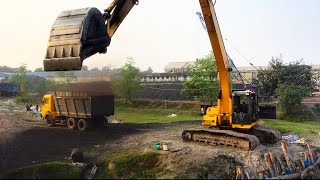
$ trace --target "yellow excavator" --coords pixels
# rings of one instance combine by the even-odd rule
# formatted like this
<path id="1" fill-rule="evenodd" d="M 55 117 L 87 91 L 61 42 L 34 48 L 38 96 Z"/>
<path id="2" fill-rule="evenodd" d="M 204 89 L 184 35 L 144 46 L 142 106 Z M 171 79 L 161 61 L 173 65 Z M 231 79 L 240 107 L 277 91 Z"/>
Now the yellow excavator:
<path id="1" fill-rule="evenodd" d="M 219 75 L 220 91 L 217 102 L 217 106 L 208 108 L 206 114 L 203 118 L 202 125 L 210 127 L 209 129 L 192 129 L 183 131 L 182 138 L 185 141 L 191 141 L 218 146 L 228 146 L 245 150 L 252 150 L 261 143 L 276 143 L 281 137 L 279 132 L 274 130 L 263 128 L 257 125 L 259 114 L 258 98 L 255 92 L 251 90 L 231 90 L 230 72 L 229 63 L 219 26 L 212 0 L 199 0 L 205 22 L 215 58 Z M 60 14 L 52 27 L 46 56 L 43 62 L 45 71 L 61 71 L 80 70 L 85 59 L 97 53 L 106 53 L 109 45 L 114 34 L 122 22 L 134 6 L 139 4 L 139 0 L 113 0 L 107 9 L 102 13 L 96 8 L 89 8 L 65 11 Z"/>

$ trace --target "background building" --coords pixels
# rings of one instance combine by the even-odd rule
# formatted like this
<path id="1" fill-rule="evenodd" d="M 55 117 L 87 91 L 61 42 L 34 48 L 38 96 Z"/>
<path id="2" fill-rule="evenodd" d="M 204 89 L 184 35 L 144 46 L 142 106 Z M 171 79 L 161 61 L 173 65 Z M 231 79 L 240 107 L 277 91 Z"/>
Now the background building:
<path id="1" fill-rule="evenodd" d="M 189 67 L 194 65 L 195 62 L 191 61 L 187 62 L 170 62 L 166 67 L 165 65 L 164 71 L 165 69 L 165 73 L 183 73 L 187 72 L 187 71 Z"/>

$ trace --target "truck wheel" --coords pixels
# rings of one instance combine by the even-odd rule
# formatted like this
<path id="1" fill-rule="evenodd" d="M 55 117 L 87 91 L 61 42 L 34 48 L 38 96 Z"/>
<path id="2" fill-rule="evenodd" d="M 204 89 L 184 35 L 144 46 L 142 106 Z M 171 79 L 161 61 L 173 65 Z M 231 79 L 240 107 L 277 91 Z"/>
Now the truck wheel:
<path id="1" fill-rule="evenodd" d="M 47 126 L 50 127 L 54 127 L 55 125 L 55 119 L 54 121 L 51 115 L 47 115 L 45 118 Z"/>
<path id="2" fill-rule="evenodd" d="M 67 121 L 67 125 L 68 129 L 75 130 L 77 129 L 77 121 L 73 118 L 69 118 Z"/>
<path id="3" fill-rule="evenodd" d="M 88 121 L 84 120 L 85 119 L 80 119 L 78 122 L 78 128 L 80 131 L 84 131 L 88 130 L 89 126 L 89 125 Z"/>

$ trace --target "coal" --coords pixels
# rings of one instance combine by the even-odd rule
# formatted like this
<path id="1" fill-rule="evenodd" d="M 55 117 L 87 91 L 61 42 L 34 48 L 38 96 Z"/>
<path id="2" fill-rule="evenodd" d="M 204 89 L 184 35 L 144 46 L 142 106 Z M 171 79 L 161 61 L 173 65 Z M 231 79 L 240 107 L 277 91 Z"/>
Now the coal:
<path id="1" fill-rule="evenodd" d="M 156 100 L 160 100 L 179 101 L 192 101 L 193 99 L 194 98 L 190 97 L 181 94 L 181 90 L 183 89 L 183 84 L 181 83 L 168 83 L 164 84 L 151 84 L 143 85 L 143 91 L 138 95 L 138 99 Z"/>

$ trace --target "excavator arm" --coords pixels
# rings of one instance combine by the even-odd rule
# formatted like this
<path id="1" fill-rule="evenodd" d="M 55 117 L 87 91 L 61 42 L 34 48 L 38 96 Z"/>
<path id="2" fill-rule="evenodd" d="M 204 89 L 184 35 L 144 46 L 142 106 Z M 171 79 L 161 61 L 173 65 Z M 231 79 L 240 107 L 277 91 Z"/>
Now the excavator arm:
<path id="1" fill-rule="evenodd" d="M 220 112 L 219 112 L 222 116 L 226 116 L 230 117 L 232 110 L 232 104 L 230 84 L 229 70 L 229 63 L 227 55 L 220 30 L 214 7 L 212 0 L 200 0 L 200 4 L 206 25 L 212 48 L 216 61 L 218 72 L 219 73 L 220 93 L 218 103 L 220 107 Z"/>
<path id="2" fill-rule="evenodd" d="M 105 8 L 104 18 L 108 21 L 106 21 L 106 26 L 109 37 L 112 37 L 122 22 L 123 21 L 134 6 L 139 4 L 139 1 L 137 0 L 114 0 L 109 6 L 106 10 Z"/>

